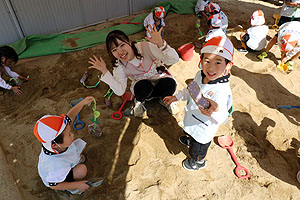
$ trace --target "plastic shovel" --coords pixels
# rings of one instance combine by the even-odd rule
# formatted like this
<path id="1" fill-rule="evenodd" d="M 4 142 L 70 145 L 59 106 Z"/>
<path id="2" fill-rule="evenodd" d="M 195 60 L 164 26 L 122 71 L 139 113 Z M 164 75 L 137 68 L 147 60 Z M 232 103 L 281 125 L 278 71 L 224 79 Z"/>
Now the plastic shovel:
<path id="1" fill-rule="evenodd" d="M 83 121 L 80 120 L 80 117 L 79 112 L 76 116 L 76 118 L 73 124 L 73 129 L 76 130 L 82 130 L 80 129 L 84 128 L 85 125 Z M 71 106 L 73 107 L 77 104 L 83 100 L 83 98 L 79 98 L 81 99 L 73 100 L 71 102 Z"/>
<path id="2" fill-rule="evenodd" d="M 112 115 L 112 118 L 116 120 L 120 120 L 121 119 L 123 115 L 122 112 L 121 112 L 127 101 L 131 101 L 134 97 L 134 96 L 130 91 L 126 91 L 122 96 L 122 97 L 124 101 L 120 108 L 116 113 L 115 111 Z"/>
<path id="3" fill-rule="evenodd" d="M 242 179 L 246 179 L 250 177 L 250 175 L 247 169 L 239 164 L 235 155 L 232 150 L 233 142 L 232 138 L 229 136 L 220 136 L 219 138 L 218 136 L 218 141 L 219 145 L 223 148 L 226 148 L 229 152 L 236 165 L 236 166 L 235 170 L 234 170 L 237 177 Z M 239 171 L 245 171 L 246 175 L 241 175 L 240 176 Z"/>
<path id="4" fill-rule="evenodd" d="M 300 106 L 296 106 L 286 105 L 279 105 L 276 107 L 280 108 L 285 109 L 300 108 Z"/>
<path id="5" fill-rule="evenodd" d="M 134 22 L 124 21 L 120 23 L 123 24 L 136 24 L 134 25 L 142 24 L 139 22 Z"/>

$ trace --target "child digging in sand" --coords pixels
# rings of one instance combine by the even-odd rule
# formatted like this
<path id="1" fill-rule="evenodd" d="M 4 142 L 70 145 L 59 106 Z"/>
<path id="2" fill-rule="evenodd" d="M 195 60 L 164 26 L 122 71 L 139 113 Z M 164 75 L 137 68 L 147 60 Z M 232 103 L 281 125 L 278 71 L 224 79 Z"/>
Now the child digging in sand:
<path id="1" fill-rule="evenodd" d="M 38 140 L 42 143 L 42 149 L 39 157 L 38 170 L 40 176 L 44 184 L 54 190 L 65 190 L 73 194 L 79 194 L 89 188 L 88 181 L 84 179 L 87 173 L 87 168 L 85 164 L 81 164 L 85 159 L 81 155 L 81 154 L 87 144 L 81 139 L 74 140 L 74 135 L 71 131 L 71 122 L 83 107 L 93 101 L 94 97 L 89 96 L 74 106 L 66 115 L 62 114 L 61 116 L 47 115 L 44 116 L 37 121 L 34 128 L 34 134 Z"/>
<path id="2" fill-rule="evenodd" d="M 17 78 L 22 80 L 26 80 L 28 81 L 29 79 L 22 76 L 11 70 L 12 67 L 16 64 L 18 60 L 18 56 L 15 50 L 12 48 L 8 46 L 4 46 L 0 47 L 0 57 L 1 61 L 0 66 L 0 87 L 8 90 L 12 90 L 15 94 L 20 95 L 22 94 L 22 91 L 20 90 L 20 86 L 12 86 L 7 83 L 6 83 L 4 79 L 2 79 L 2 76 L 4 73 L 13 78 Z"/>
<path id="3" fill-rule="evenodd" d="M 189 90 L 185 88 L 174 96 L 168 96 L 164 98 L 166 104 L 180 100 L 187 100 L 187 104 L 185 108 L 184 127 L 184 132 L 189 136 L 180 136 L 179 141 L 188 147 L 191 158 L 183 160 L 183 167 L 188 170 L 198 170 L 204 168 L 206 165 L 206 160 L 204 160 L 211 142 L 220 125 L 228 118 L 228 111 L 231 107 L 232 99 L 232 95 L 229 83 L 229 72 L 233 64 L 232 62 L 234 49 L 230 39 L 223 37 L 214 37 L 205 44 L 201 51 L 200 71 L 195 76 L 194 81 L 200 89 L 209 107 L 205 109 L 195 102 L 195 98 L 192 98 Z"/>

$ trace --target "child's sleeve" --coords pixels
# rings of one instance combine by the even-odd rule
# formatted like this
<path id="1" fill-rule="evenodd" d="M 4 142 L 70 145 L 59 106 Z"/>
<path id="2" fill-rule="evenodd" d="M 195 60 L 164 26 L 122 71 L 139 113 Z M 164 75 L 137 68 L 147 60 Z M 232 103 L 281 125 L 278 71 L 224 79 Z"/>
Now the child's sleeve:
<path id="1" fill-rule="evenodd" d="M 5 80 L 3 80 L 0 76 L 0 87 L 5 89 L 10 90 L 12 86 L 6 83 Z"/>
<path id="2" fill-rule="evenodd" d="M 228 105 L 229 100 L 231 103 L 232 104 L 232 97 L 231 93 L 220 93 L 219 95 L 211 99 L 214 101 L 218 104 L 218 110 L 216 112 L 212 112 L 211 117 L 216 123 L 220 124 L 224 122 L 228 117 L 229 113 L 228 112 L 228 106 L 232 106 L 232 105 Z"/>
<path id="3" fill-rule="evenodd" d="M 296 47 L 294 47 L 291 51 L 286 54 L 287 59 L 289 60 L 290 59 L 300 51 L 300 45 L 298 41 L 298 45 L 297 43 Z"/>
<path id="4" fill-rule="evenodd" d="M 108 71 L 104 74 L 106 75 L 102 75 L 101 80 L 110 86 L 110 87 L 114 92 L 116 95 L 120 96 L 124 94 L 126 90 L 127 84 L 127 76 L 121 66 L 116 66 L 118 67 L 114 67 L 113 71 L 113 75 Z"/>
<path id="5" fill-rule="evenodd" d="M 5 73 L 11 77 L 16 78 L 20 77 L 19 76 L 19 74 L 15 72 L 12 71 L 8 66 L 4 66 L 5 72 Z"/>
<path id="6" fill-rule="evenodd" d="M 175 49 L 169 46 L 165 40 L 164 43 L 162 47 L 158 48 L 157 45 L 154 44 L 150 42 L 148 42 L 150 50 L 154 57 L 161 61 L 162 61 L 167 65 L 171 65 L 176 63 L 179 61 L 179 57 Z"/>
<path id="7" fill-rule="evenodd" d="M 201 1 L 203 0 L 198 0 L 195 6 L 195 14 L 198 14 L 201 10 L 200 11 Z"/>

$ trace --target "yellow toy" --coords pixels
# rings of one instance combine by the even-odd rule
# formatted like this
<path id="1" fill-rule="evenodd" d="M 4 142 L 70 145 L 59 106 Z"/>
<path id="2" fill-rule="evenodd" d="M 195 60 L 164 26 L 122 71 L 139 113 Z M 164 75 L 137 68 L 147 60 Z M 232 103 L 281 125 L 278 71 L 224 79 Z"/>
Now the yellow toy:
<path id="1" fill-rule="evenodd" d="M 279 17 L 280 19 L 280 14 L 273 14 L 273 18 L 275 19 L 275 23 L 272 27 L 272 28 L 277 30 L 279 28 L 277 24 Z"/>

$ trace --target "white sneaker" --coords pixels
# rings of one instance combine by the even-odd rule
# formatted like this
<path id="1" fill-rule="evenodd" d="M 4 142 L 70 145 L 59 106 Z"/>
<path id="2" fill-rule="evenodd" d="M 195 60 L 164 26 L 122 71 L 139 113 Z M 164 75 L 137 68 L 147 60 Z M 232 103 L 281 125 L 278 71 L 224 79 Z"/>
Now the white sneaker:
<path id="1" fill-rule="evenodd" d="M 177 102 L 173 102 L 167 106 L 161 98 L 159 101 L 160 104 L 166 108 L 167 108 L 167 109 L 169 112 L 170 113 L 173 115 L 177 114 L 179 111 L 179 109 L 177 105 Z"/>
<path id="2" fill-rule="evenodd" d="M 144 102 L 136 101 L 135 99 L 135 107 L 133 109 L 133 113 L 135 117 L 142 117 L 147 114 L 146 113 L 147 110 L 144 105 L 146 103 Z"/>

